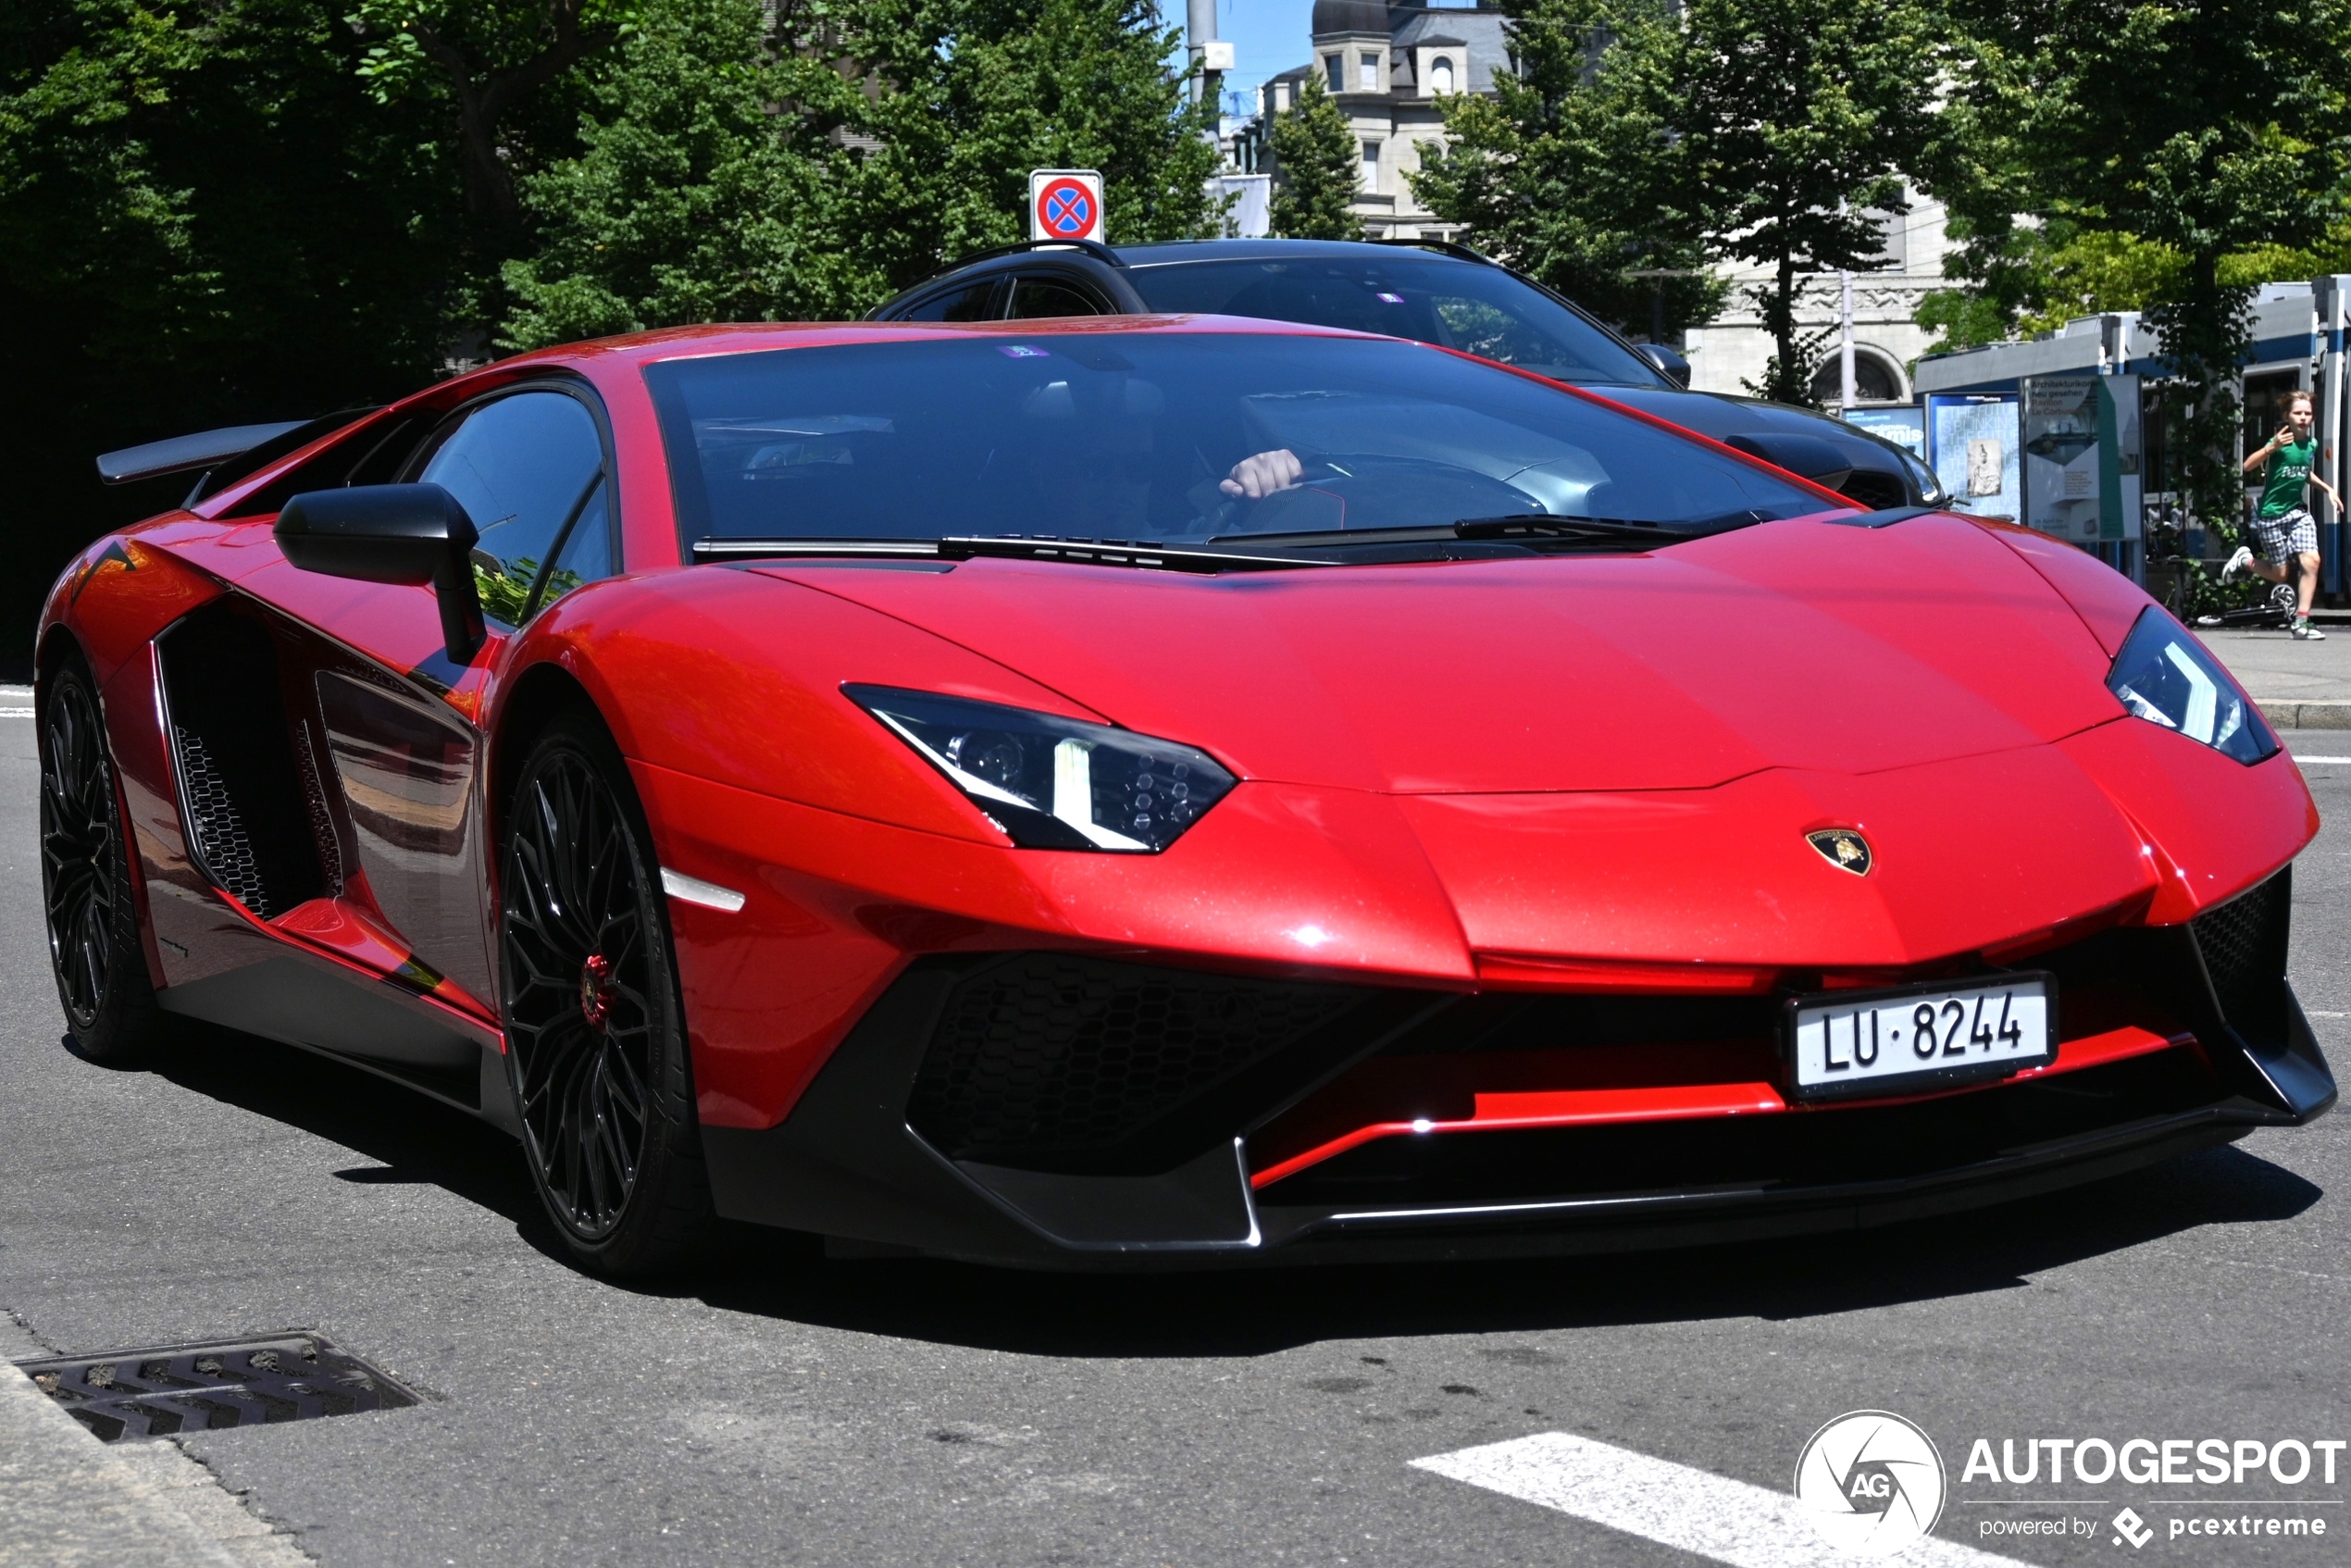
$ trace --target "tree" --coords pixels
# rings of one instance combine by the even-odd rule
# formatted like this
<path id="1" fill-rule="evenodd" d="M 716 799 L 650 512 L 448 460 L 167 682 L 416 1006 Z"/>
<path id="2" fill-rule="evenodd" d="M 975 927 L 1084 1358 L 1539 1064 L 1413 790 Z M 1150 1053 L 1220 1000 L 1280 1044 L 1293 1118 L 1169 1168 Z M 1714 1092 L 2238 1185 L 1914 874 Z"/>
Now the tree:
<path id="1" fill-rule="evenodd" d="M 1359 240 L 1364 231 L 1351 206 L 1361 188 L 1359 148 L 1349 121 L 1318 79 L 1307 77 L 1292 107 L 1275 116 L 1270 140 L 1275 176 L 1269 223 L 1275 236 L 1293 239 Z"/>
<path id="2" fill-rule="evenodd" d="M 619 38 L 637 17 L 636 0 L 361 0 L 350 21 L 373 42 L 360 71 L 385 101 L 417 92 L 442 91 L 453 104 L 468 208 L 512 236 L 523 220 L 510 168 L 517 149 L 506 119 L 516 106 Z"/>
<path id="3" fill-rule="evenodd" d="M 1800 273 L 1871 269 L 1882 265 L 1881 217 L 1907 212 L 1903 175 L 1928 161 L 1935 127 L 1930 109 L 1938 52 L 1935 19 L 1914 0 L 1686 0 L 1672 78 L 1677 101 L 1669 123 L 1680 137 L 1673 157 L 1685 205 L 1704 232 L 1712 256 L 1769 268 L 1768 280 L 1748 290 L 1775 346 L 1764 380 L 1748 390 L 1781 402 L 1808 403 L 1828 333 L 1802 333 L 1797 323 Z"/>
<path id="4" fill-rule="evenodd" d="M 1934 186 L 1964 224 L 1959 270 L 2005 311 L 2016 311 L 2032 292 L 2034 263 L 2052 251 L 2018 215 L 2034 214 L 2044 230 L 2162 246 L 2176 267 L 2147 310 L 2180 394 L 2171 408 L 2171 451 L 2193 505 L 2207 523 L 2233 533 L 2243 492 L 2233 457 L 2238 415 L 2233 382 L 2250 334 L 2251 280 L 2226 268 L 2231 255 L 2315 243 L 2345 209 L 2345 155 L 2351 119 L 2336 66 L 2351 38 L 2351 2 L 2319 0 L 2283 10 L 2254 5 L 2122 6 L 2116 0 L 2046 0 L 2021 9 L 1983 0 L 1955 0 L 1971 42 L 1952 87 L 1955 154 Z"/>
<path id="5" fill-rule="evenodd" d="M 1105 234 L 1119 243 L 1214 235 L 1222 214 L 1206 191 L 1219 155 L 1202 132 L 1213 125 L 1213 105 L 1190 106 L 1184 80 L 1167 68 L 1180 35 L 1163 27 L 1151 0 L 862 0 L 829 14 L 823 35 L 827 53 L 865 89 L 865 104 L 841 127 L 864 148 L 840 185 L 837 230 L 846 261 L 868 284 L 867 305 L 975 251 L 1026 238 L 1027 171 L 1051 167 L 1094 168 L 1104 175 Z"/>
<path id="6" fill-rule="evenodd" d="M 852 81 L 767 30 L 791 21 L 754 0 L 654 0 L 593 88 L 580 131 L 581 151 L 522 180 L 521 205 L 540 234 L 533 255 L 506 263 L 504 280 L 516 303 L 506 317 L 504 342 L 526 347 L 683 322 L 846 316 L 887 292 L 885 281 L 855 265 L 838 242 L 837 191 L 856 173 L 849 155 L 825 133 L 864 106 Z"/>
<path id="7" fill-rule="evenodd" d="M 94 453 L 212 426 L 307 417 L 408 392 L 438 371 L 454 300 L 462 293 L 459 177 L 425 111 L 371 102 L 357 73 L 364 47 L 331 10 L 297 0 L 13 0 L 0 7 L 0 305 L 10 329 L 0 343 L 0 464 L 11 477 L 13 560 L 0 617 L 22 630 L 7 656 L 19 659 L 41 597 L 62 561 L 99 530 L 173 504 L 186 490 L 187 477 L 108 492 L 95 482 Z"/>
<path id="8" fill-rule="evenodd" d="M 1658 0 L 1504 0 L 1513 64 L 1494 75 L 1494 95 L 1459 93 L 1442 101 L 1448 143 L 1425 145 L 1412 188 L 1440 220 L 1464 226 L 1479 247 L 1610 319 L 1632 328 L 1678 330 L 1711 317 L 1726 290 L 1702 268 L 1701 236 L 1685 183 L 1677 179 L 1673 73 L 1679 46 L 1673 19 Z"/>

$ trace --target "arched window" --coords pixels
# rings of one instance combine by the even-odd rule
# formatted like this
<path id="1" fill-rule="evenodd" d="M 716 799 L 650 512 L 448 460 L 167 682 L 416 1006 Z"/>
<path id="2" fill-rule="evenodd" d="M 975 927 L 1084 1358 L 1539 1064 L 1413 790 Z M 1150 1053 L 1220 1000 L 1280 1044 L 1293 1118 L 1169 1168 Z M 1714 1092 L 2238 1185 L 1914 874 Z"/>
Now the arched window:
<path id="1" fill-rule="evenodd" d="M 1432 96 L 1449 94 L 1454 91 L 1454 67 L 1449 57 L 1438 56 L 1431 63 L 1429 90 Z"/>
<path id="2" fill-rule="evenodd" d="M 1881 355 L 1858 347 L 1855 354 L 1855 390 L 1858 402 L 1886 403 L 1902 401 L 1903 394 L 1897 372 Z M 1811 386 L 1814 398 L 1825 406 L 1835 406 L 1841 399 L 1841 369 L 1839 355 L 1832 350 L 1814 376 Z"/>

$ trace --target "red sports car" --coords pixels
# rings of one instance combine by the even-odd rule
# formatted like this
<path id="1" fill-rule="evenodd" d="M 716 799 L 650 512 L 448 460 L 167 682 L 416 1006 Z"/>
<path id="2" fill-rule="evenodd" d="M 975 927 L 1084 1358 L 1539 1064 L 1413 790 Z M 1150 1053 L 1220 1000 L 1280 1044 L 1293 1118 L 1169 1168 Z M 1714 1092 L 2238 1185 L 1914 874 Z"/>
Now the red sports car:
<path id="1" fill-rule="evenodd" d="M 209 467 L 184 507 L 98 541 L 57 581 L 38 640 L 45 904 L 63 1005 L 81 1051 L 108 1060 L 168 1046 L 170 1014 L 206 1019 L 352 1062 L 512 1130 L 555 1224 L 583 1263 L 639 1271 L 688 1255 L 715 1215 L 820 1234 L 843 1251 L 901 1250 L 1037 1265 L 1138 1265 L 1576 1251 L 1876 1224 L 2036 1192 L 2320 1114 L 2336 1090 L 2285 977 L 2291 861 L 2316 830 L 2311 797 L 2252 703 L 2179 623 L 2097 561 L 2036 534 L 1919 508 L 1868 513 L 1773 467 L 1596 397 L 1424 344 L 1265 322 L 1177 318 L 688 329 L 526 355 L 355 417 L 184 438 L 100 460 L 115 477 Z"/>

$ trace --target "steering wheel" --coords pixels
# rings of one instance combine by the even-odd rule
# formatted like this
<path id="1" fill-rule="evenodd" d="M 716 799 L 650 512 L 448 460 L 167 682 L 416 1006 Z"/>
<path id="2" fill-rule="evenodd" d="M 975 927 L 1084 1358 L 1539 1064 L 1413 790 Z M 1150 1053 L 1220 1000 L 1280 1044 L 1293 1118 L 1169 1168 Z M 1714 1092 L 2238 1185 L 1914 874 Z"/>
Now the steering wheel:
<path id="1" fill-rule="evenodd" d="M 1348 453 L 1300 454 L 1303 473 L 1299 484 L 1255 500 L 1226 497 L 1210 523 L 1212 534 L 1236 534 L 1356 530 L 1386 528 L 1442 526 L 1462 516 L 1492 516 L 1543 509 L 1531 495 L 1472 469 L 1433 459 Z"/>

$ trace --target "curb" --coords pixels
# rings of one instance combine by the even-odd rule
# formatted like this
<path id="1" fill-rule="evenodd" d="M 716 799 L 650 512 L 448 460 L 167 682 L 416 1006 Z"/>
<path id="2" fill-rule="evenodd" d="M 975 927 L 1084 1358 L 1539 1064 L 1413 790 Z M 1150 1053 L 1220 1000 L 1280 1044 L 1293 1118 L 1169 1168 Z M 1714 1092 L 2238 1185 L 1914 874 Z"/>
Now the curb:
<path id="1" fill-rule="evenodd" d="M 2273 728 L 2295 729 L 2351 730 L 2351 700 L 2315 700 L 2265 699 L 2257 697 L 2253 700 L 2264 717 Z"/>
<path id="2" fill-rule="evenodd" d="M 207 1469 L 166 1437 L 110 1446 L 99 1441 L 6 1359 L 0 1359 L 0 1568 L 317 1568 L 287 1535 L 249 1512 Z M 0 1358 L 46 1351 L 8 1315 L 0 1313 Z"/>

